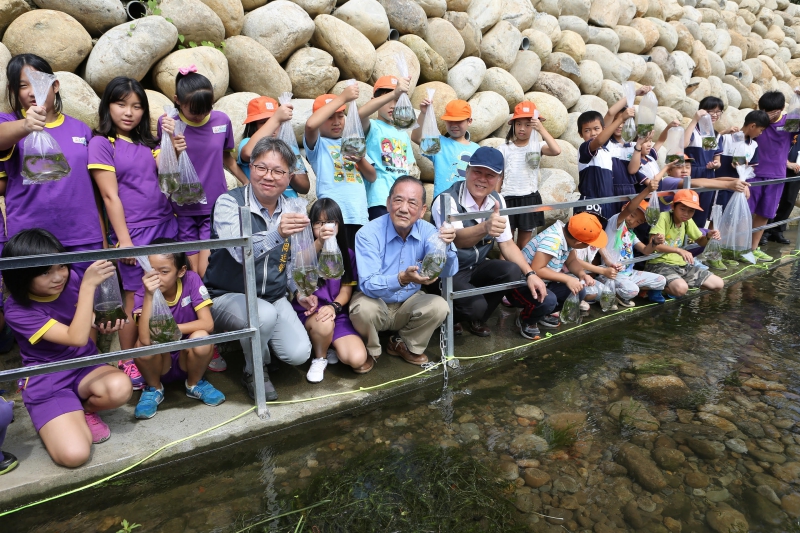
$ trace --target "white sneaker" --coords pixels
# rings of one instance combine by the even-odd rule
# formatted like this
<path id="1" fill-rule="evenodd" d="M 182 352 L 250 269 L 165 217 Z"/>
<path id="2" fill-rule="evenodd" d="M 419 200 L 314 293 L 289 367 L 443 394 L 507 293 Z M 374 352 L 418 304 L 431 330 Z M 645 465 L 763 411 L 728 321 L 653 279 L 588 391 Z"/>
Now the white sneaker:
<path id="1" fill-rule="evenodd" d="M 337 364 L 339 362 L 338 355 L 335 349 L 331 348 L 330 347 L 327 351 L 326 357 L 327 363 L 333 365 L 333 364 Z"/>
<path id="2" fill-rule="evenodd" d="M 324 376 L 324 371 L 328 364 L 328 361 L 324 358 L 312 358 L 311 365 L 307 374 L 307 380 L 312 383 L 318 383 L 322 381 Z"/>

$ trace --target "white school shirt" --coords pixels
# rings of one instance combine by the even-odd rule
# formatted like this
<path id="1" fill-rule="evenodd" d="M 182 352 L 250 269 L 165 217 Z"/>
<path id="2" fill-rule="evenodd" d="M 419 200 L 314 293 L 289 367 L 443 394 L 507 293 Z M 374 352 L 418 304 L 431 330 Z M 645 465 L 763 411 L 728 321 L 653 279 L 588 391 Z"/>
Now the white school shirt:
<path id="1" fill-rule="evenodd" d="M 502 144 L 497 148 L 503 155 L 505 162 L 505 166 L 504 175 L 501 192 L 502 196 L 523 196 L 531 194 L 538 191 L 539 180 L 538 173 L 529 167 L 526 162 L 526 154 L 533 150 L 533 140 L 529 138 L 529 142 L 525 145 L 520 147 L 511 142 Z M 539 152 L 548 145 L 546 142 L 540 142 Z"/>

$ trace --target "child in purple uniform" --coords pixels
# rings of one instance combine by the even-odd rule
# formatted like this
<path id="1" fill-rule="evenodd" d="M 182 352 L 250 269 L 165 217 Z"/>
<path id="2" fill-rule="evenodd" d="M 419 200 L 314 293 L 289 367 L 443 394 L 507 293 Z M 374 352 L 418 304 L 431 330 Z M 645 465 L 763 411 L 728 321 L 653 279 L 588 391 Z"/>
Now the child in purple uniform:
<path id="1" fill-rule="evenodd" d="M 178 218 L 178 242 L 210 239 L 210 216 L 217 198 L 228 190 L 224 172 L 224 166 L 244 185 L 249 182 L 236 161 L 233 128 L 229 117 L 223 112 L 212 110 L 213 98 L 212 83 L 193 66 L 179 69 L 176 79 L 176 94 L 174 99 L 180 118 L 187 126 L 185 133 L 187 152 L 205 192 L 207 202 L 180 206 L 173 205 Z M 208 265 L 209 250 L 187 253 L 192 270 L 203 276 Z M 165 132 L 171 135 L 174 131 L 174 120 L 163 115 L 158 122 L 158 139 Z"/>
<path id="2" fill-rule="evenodd" d="M 340 360 L 352 367 L 356 373 L 364 374 L 373 369 L 374 360 L 368 357 L 364 342 L 350 321 L 349 314 L 346 310 L 357 283 L 357 272 L 354 251 L 348 248 L 346 236 L 342 230 L 344 226 L 343 216 L 338 204 L 330 198 L 318 199 L 312 206 L 309 217 L 311 221 L 317 252 L 321 251 L 325 239 L 335 238 L 342 253 L 344 268 L 344 273 L 341 279 L 327 280 L 320 278 L 319 287 L 311 296 L 298 300 L 295 292 L 292 305 L 309 334 L 314 354 L 307 376 L 308 382 L 317 383 L 322 381 L 325 368 L 329 362 L 334 363 Z M 335 228 L 325 227 L 325 223 L 335 223 Z M 335 350 L 328 350 L 331 345 Z"/>
<path id="3" fill-rule="evenodd" d="M 8 452 L 1 449 L 4 441 L 7 429 L 13 418 L 13 412 L 14 402 L 6 400 L 0 396 L 0 475 L 7 473 L 14 469 L 18 464 L 18 460 L 16 456 Z"/>
<path id="4" fill-rule="evenodd" d="M 0 354 L 7 353 L 13 348 L 14 342 L 14 338 L 13 333 L 6 323 L 3 312 L 3 305 L 2 298 L 0 298 Z M 7 185 L 7 174 L 4 169 L 4 163 L 0 161 L 0 196 L 4 196 Z M 0 255 L 7 240 L 5 228 L 5 219 L 0 215 Z M 0 277 L 0 286 L 2 286 L 2 280 Z"/>
<path id="5" fill-rule="evenodd" d="M 137 291 L 135 297 L 134 316 L 138 316 L 139 342 L 146 347 L 151 344 L 150 322 L 153 295 L 156 289 L 160 289 L 184 338 L 194 339 L 208 336 L 213 330 L 214 324 L 210 309 L 212 301 L 207 290 L 198 274 L 188 269 L 186 253 L 149 255 L 152 271 L 146 273 L 143 279 L 144 286 Z M 213 344 L 138 358 L 137 364 L 147 384 L 143 391 L 135 410 L 135 418 L 148 419 L 153 417 L 164 398 L 163 384 L 175 381 L 184 381 L 186 396 L 203 401 L 206 405 L 217 406 L 225 401 L 225 396 L 202 377 L 213 355 Z M 155 239 L 152 244 L 176 242 L 171 239 Z"/>
<path id="6" fill-rule="evenodd" d="M 114 273 L 114 265 L 108 261 L 96 261 L 86 269 L 82 279 L 73 273 L 68 265 L 61 265 L 5 270 L 4 275 L 6 288 L 11 295 L 6 302 L 6 319 L 15 334 L 24 366 L 63 361 L 98 354 L 92 329 L 94 293 L 98 285 Z M 35 428 L 54 462 L 62 466 L 75 467 L 82 465 L 89 459 L 92 443 L 103 442 L 110 437 L 109 427 L 97 416 L 97 411 L 117 408 L 126 403 L 132 392 L 130 379 L 115 367 L 103 364 L 35 376 L 19 381 L 23 400 Z M 20 232 L 9 240 L 3 251 L 2 258 L 65 253 L 65 248 L 50 232 L 40 229 L 28 229 Z M 122 320 L 97 327 L 100 333 L 110 333 L 121 328 Z"/>
<path id="7" fill-rule="evenodd" d="M 110 224 L 109 243 L 124 248 L 151 244 L 154 239 L 162 237 L 175 238 L 177 234 L 177 224 L 168 198 L 159 190 L 156 141 L 150 131 L 149 122 L 149 109 L 147 97 L 140 83 L 132 78 L 116 77 L 106 86 L 99 108 L 99 125 L 89 144 L 89 169 L 103 199 Z M 142 270 L 132 258 L 120 260 L 118 267 L 125 296 L 125 310 L 129 317 L 133 309 L 133 294 L 142 287 Z M 136 343 L 136 328 L 128 327 L 119 332 L 121 349 L 131 349 Z M 181 135 L 172 139 L 179 153 L 186 148 Z"/>
<path id="8" fill-rule="evenodd" d="M 68 251 L 101 249 L 104 245 L 98 209 L 87 165 L 88 145 L 92 131 L 83 122 L 63 114 L 58 80 L 51 87 L 45 102 L 36 102 L 27 72 L 31 70 L 52 74 L 52 69 L 44 59 L 32 54 L 20 54 L 11 59 L 7 67 L 7 74 L 12 113 L 0 115 L 0 152 L 9 178 L 5 193 L 7 234 L 10 238 L 24 229 L 43 228 L 51 232 Z M 71 169 L 70 174 L 57 181 L 31 185 L 23 184 L 22 168 L 24 140 L 32 132 L 44 129 L 56 139 Z M 72 266 L 79 278 L 89 263 L 77 263 Z"/>

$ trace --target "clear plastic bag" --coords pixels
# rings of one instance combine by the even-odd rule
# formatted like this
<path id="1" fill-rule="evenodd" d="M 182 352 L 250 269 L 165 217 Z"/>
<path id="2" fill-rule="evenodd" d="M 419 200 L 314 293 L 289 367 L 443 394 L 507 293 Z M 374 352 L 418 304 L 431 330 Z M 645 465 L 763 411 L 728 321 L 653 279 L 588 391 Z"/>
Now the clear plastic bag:
<path id="1" fill-rule="evenodd" d="M 674 161 L 685 162 L 684 147 L 684 142 L 685 130 L 681 125 L 668 130 L 667 138 L 665 142 L 665 147 L 667 151 L 666 159 L 666 163 L 670 163 Z"/>
<path id="2" fill-rule="evenodd" d="M 207 201 L 203 186 L 189 157 L 187 152 L 183 151 L 178 158 L 178 175 L 179 173 L 178 187 L 171 195 L 171 199 L 179 206 L 194 204 L 205 204 Z M 183 135 L 186 127 L 185 123 L 181 121 L 175 121 L 175 135 Z"/>
<path id="3" fill-rule="evenodd" d="M 297 155 L 294 173 L 299 174 L 306 174 L 307 170 L 300 154 L 299 148 L 291 121 L 287 120 L 281 124 L 277 137 L 280 140 L 286 143 L 293 152 L 293 153 Z M 283 106 L 289 104 L 293 96 L 291 92 L 285 92 L 280 95 L 279 100 L 280 105 Z"/>
<path id="4" fill-rule="evenodd" d="M 291 235 L 290 240 L 291 259 L 290 264 L 291 280 L 299 293 L 299 297 L 307 297 L 314 293 L 318 287 L 319 269 L 316 250 L 312 231 L 310 225 L 299 232 Z M 297 197 L 285 199 L 284 213 L 306 214 L 306 208 L 308 203 L 306 199 Z"/>
<path id="5" fill-rule="evenodd" d="M 599 299 L 602 311 L 606 312 L 610 310 L 613 305 L 614 305 L 616 296 L 615 291 L 615 282 L 612 280 L 607 280 L 602 289 Z"/>
<path id="6" fill-rule="evenodd" d="M 52 135 L 45 130 L 32 132 L 26 136 L 23 145 L 23 156 L 21 173 L 23 177 L 23 184 L 37 184 L 60 180 L 71 172 L 71 168 L 58 143 Z M 50 88 L 56 79 L 55 75 L 40 72 L 28 67 L 27 73 L 37 104 L 43 107 Z"/>
<path id="7" fill-rule="evenodd" d="M 718 261 L 722 259 L 722 253 L 720 240 L 716 239 L 709 239 L 702 254 L 697 258 L 705 262 L 712 261 Z"/>
<path id="8" fill-rule="evenodd" d="M 366 142 L 357 105 L 355 99 L 348 104 L 347 113 L 342 135 L 341 149 L 343 156 L 362 157 L 366 154 Z M 349 80 L 347 85 L 352 85 L 357 82 L 354 80 Z"/>
<path id="9" fill-rule="evenodd" d="M 645 211 L 645 217 L 646 223 L 652 227 L 656 225 L 661 215 L 659 198 L 657 193 L 653 192 L 650 196 L 647 207 Z"/>
<path id="10" fill-rule="evenodd" d="M 442 241 L 439 235 L 431 235 L 428 239 L 426 249 L 426 254 L 423 259 L 419 270 L 419 274 L 430 279 L 434 279 L 438 277 L 443 269 L 447 260 L 447 244 Z M 445 222 L 442 227 L 452 227 L 449 223 Z"/>
<path id="11" fill-rule="evenodd" d="M 718 144 L 710 115 L 706 114 L 701 116 L 698 122 L 698 129 L 700 133 L 702 150 L 715 150 L 718 146 Z"/>
<path id="12" fill-rule="evenodd" d="M 637 139 L 637 125 L 635 120 L 632 116 L 624 122 L 621 135 L 624 142 L 631 142 Z M 623 93 L 626 99 L 628 109 L 629 108 L 633 108 L 635 103 L 636 89 L 635 84 L 630 81 L 623 83 Z"/>
<path id="13" fill-rule="evenodd" d="M 116 271 L 112 276 L 103 281 L 96 289 L 94 299 L 94 310 L 95 318 L 94 323 L 97 325 L 106 324 L 111 321 L 112 326 L 118 320 L 127 321 L 128 317 L 125 312 L 118 277 Z"/>
<path id="14" fill-rule="evenodd" d="M 789 132 L 798 132 L 800 129 L 800 95 L 794 94 L 793 95 L 789 103 L 783 130 Z"/>
<path id="15" fill-rule="evenodd" d="M 525 155 L 526 163 L 531 170 L 538 170 L 541 162 L 541 138 L 539 134 L 536 130 L 532 130 L 528 146 L 531 148 Z"/>
<path id="16" fill-rule="evenodd" d="M 580 300 L 577 294 L 571 294 L 564 303 L 561 311 L 559 317 L 562 323 L 568 324 L 572 323 L 577 324 L 581 322 L 580 304 Z"/>
<path id="17" fill-rule="evenodd" d="M 586 297 L 593 296 L 597 297 L 600 293 L 602 291 L 603 285 L 600 281 L 595 280 L 595 284 L 591 286 L 585 286 L 585 293 Z"/>
<path id="18" fill-rule="evenodd" d="M 751 253 L 752 241 L 752 216 L 744 193 L 734 191 L 728 204 L 724 210 L 718 224 L 715 221 L 715 226 L 720 231 L 721 237 L 720 245 L 722 256 L 725 259 L 755 263 L 755 260 Z M 736 167 L 739 177 L 743 181 L 754 176 L 753 167 L 746 165 Z"/>
<path id="19" fill-rule="evenodd" d="M 176 153 L 171 141 L 171 136 L 162 132 L 158 165 L 158 178 L 160 190 L 168 197 L 179 188 L 178 159 Z M 174 106 L 167 104 L 164 108 L 165 113 L 170 117 L 174 119 L 178 117 L 178 113 Z"/>
<path id="20" fill-rule="evenodd" d="M 440 139 L 440 134 L 433 109 L 433 105 L 430 105 L 423 122 L 422 131 L 422 137 L 420 143 L 420 148 L 424 155 L 434 155 L 440 152 L 441 148 Z M 428 88 L 427 91 L 428 100 L 432 102 L 435 91 L 433 88 Z"/>
<path id="21" fill-rule="evenodd" d="M 748 163 L 747 158 L 747 146 L 745 142 L 745 136 L 743 132 L 736 132 L 731 135 L 732 145 L 732 166 L 746 165 Z"/>
<path id="22" fill-rule="evenodd" d="M 637 124 L 637 136 L 644 139 L 648 134 L 654 130 L 655 121 L 657 116 L 658 102 L 655 94 L 651 91 L 643 96 L 638 108 L 636 120 Z"/>
<path id="23" fill-rule="evenodd" d="M 153 295 L 151 314 L 148 328 L 149 328 L 151 344 L 162 344 L 177 341 L 182 338 L 182 334 L 160 289 L 156 289 Z M 146 256 L 137 256 L 136 260 L 145 272 L 150 272 L 152 268 Z"/>
<path id="24" fill-rule="evenodd" d="M 343 255 L 340 249 L 335 234 L 324 241 L 323 247 L 320 253 L 318 261 L 319 276 L 330 280 L 335 279 L 340 279 L 344 273 L 344 266 Z M 335 223 L 326 223 L 325 228 L 334 227 Z"/>
<path id="25" fill-rule="evenodd" d="M 393 124 L 400 129 L 406 129 L 408 128 L 415 129 L 416 125 L 416 116 L 411 102 L 407 94 L 403 93 L 398 99 L 393 110 L 392 115 Z M 402 53 L 396 53 L 395 58 L 401 78 L 406 78 L 409 76 L 407 63 L 405 57 Z"/>

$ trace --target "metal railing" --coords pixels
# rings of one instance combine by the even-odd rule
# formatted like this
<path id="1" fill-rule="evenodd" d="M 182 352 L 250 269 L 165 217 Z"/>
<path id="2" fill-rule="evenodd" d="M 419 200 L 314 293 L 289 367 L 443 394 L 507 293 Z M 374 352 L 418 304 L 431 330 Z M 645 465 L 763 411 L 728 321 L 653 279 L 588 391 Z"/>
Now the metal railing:
<path id="1" fill-rule="evenodd" d="M 0 371 L 0 381 L 8 381 L 43 374 L 136 358 L 222 342 L 249 339 L 254 361 L 255 401 L 257 415 L 263 419 L 270 418 L 266 404 L 261 341 L 258 331 L 259 325 L 254 259 L 252 247 L 252 230 L 249 206 L 239 207 L 240 219 L 240 237 L 143 246 L 63 253 L 55 255 L 41 255 L 13 258 L 0 259 L 0 271 L 12 269 L 125 258 L 145 255 L 184 252 L 201 249 L 242 248 L 242 265 L 245 283 L 244 292 L 247 304 L 247 327 L 240 330 L 212 334 L 203 338 L 188 339 L 78 358 L 63 361 L 27 366 L 15 369 Z"/>
<path id="2" fill-rule="evenodd" d="M 442 295 L 448 303 L 449 311 L 446 320 L 445 335 L 446 355 L 447 360 L 454 357 L 454 300 L 467 297 L 508 290 L 527 285 L 527 281 L 523 279 L 516 281 L 476 288 L 454 291 L 452 277 L 442 279 Z M 528 206 L 500 209 L 499 215 L 512 215 L 570 209 L 576 207 L 581 207 L 630 201 L 639 194 L 633 194 L 552 204 Z M 445 214 L 444 220 L 448 222 L 487 218 L 493 214 L 493 210 L 454 214 L 450 214 L 450 203 L 453 199 L 448 195 L 443 195 L 443 203 L 442 210 Z M 750 183 L 750 187 L 756 187 L 786 183 L 800 180 L 800 176 Z M 753 233 L 796 221 L 800 221 L 800 217 L 795 217 L 757 227 L 752 229 Z M 660 257 L 662 253 L 655 253 L 645 256 L 641 256 L 619 262 L 624 265 L 637 263 Z M 677 190 L 658 191 L 657 196 L 672 196 Z M 794 249 L 800 249 L 800 224 L 798 224 L 797 236 Z M 721 189 L 703 188 L 694 188 L 695 192 L 715 192 Z M 691 178 L 687 177 L 684 181 L 684 189 L 691 188 Z M 683 247 L 688 250 L 698 248 L 698 244 Z"/>

